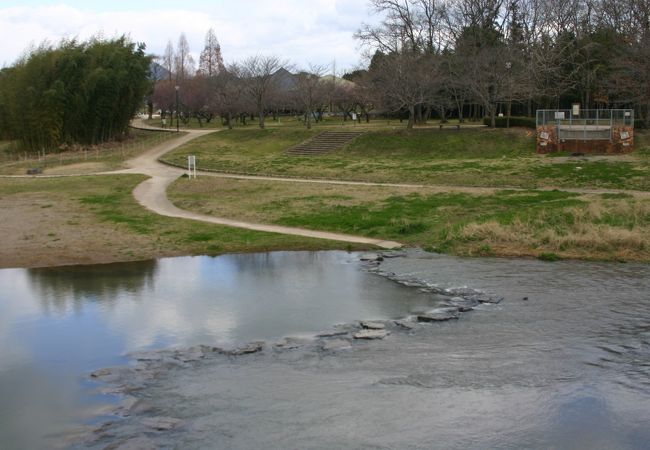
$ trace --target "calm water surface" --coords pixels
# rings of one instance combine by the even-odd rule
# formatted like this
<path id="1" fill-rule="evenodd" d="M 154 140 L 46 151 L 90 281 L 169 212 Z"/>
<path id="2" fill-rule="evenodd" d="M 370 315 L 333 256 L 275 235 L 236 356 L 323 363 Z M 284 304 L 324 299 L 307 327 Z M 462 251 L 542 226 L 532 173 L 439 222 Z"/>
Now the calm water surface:
<path id="1" fill-rule="evenodd" d="M 329 355 L 300 349 L 283 356 L 268 352 L 256 356 L 173 371 L 145 393 L 160 414 L 183 418 L 191 424 L 189 431 L 157 444 L 188 448 L 555 448 L 650 448 L 650 268 L 644 265 L 453 258 L 414 252 L 407 257 L 384 261 L 381 268 L 447 287 L 469 286 L 506 296 L 498 306 L 484 306 L 452 323 L 424 325 L 413 333 L 395 333 L 383 341 L 358 344 L 351 350 Z M 208 343 L 231 347 L 245 341 L 313 333 L 337 323 L 360 319 L 400 317 L 429 307 L 440 299 L 360 270 L 356 256 L 340 252 L 267 254 L 165 259 L 153 262 L 90 267 L 0 271 L 0 448 L 39 448 L 39 435 L 57 435 L 108 399 L 90 394 L 92 387 L 82 382 L 84 374 L 96 368 L 123 363 L 125 354 L 140 349 Z"/>
<path id="2" fill-rule="evenodd" d="M 276 252 L 265 254 L 170 258 L 147 262 L 40 269 L 0 269 L 0 448 L 38 448 L 40 435 L 55 435 L 84 416 L 95 414 L 97 405 L 111 400 L 90 394 L 92 387 L 82 380 L 93 369 L 125 363 L 124 354 L 143 349 L 210 344 L 228 347 L 251 340 L 280 338 L 289 334 L 313 334 L 334 324 L 361 318 L 389 318 L 403 315 L 413 308 L 426 308 L 433 301 L 392 282 L 360 272 L 357 256 L 341 252 Z"/>

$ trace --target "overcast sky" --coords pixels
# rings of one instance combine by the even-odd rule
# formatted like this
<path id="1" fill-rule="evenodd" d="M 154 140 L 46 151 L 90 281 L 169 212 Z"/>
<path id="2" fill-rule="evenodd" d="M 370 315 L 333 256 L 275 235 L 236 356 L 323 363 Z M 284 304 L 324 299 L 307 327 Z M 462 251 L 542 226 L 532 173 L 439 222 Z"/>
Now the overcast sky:
<path id="1" fill-rule="evenodd" d="M 161 54 L 170 38 L 175 46 L 181 32 L 185 32 L 193 55 L 198 59 L 207 30 L 213 27 L 220 42 L 225 62 L 234 61 L 256 54 L 273 54 L 289 60 L 299 67 L 306 67 L 308 63 L 330 65 L 336 60 L 337 72 L 359 66 L 362 50 L 353 35 L 363 22 L 376 22 L 378 18 L 369 14 L 367 2 L 363 0 L 183 0 L 176 1 L 154 0 L 143 2 L 133 0 L 88 1 L 66 0 L 53 1 L 41 0 L 0 0 L 0 67 L 10 65 L 31 45 L 40 43 L 46 39 L 54 43 L 63 38 L 77 37 L 83 40 L 100 32 L 107 38 L 127 33 L 133 41 L 146 42 L 148 53 Z"/>

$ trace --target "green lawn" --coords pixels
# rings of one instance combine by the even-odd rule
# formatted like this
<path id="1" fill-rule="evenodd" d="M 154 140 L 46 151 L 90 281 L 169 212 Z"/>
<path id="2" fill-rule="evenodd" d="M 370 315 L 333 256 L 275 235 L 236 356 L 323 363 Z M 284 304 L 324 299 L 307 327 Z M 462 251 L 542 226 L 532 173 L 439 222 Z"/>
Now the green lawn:
<path id="1" fill-rule="evenodd" d="M 638 197 L 626 194 L 580 194 L 562 191 L 536 191 L 490 190 L 478 192 L 464 191 L 443 191 L 427 188 L 368 187 L 221 179 L 205 176 L 195 180 L 180 179 L 170 188 L 169 195 L 173 202 L 182 208 L 222 217 L 346 233 L 393 240 L 442 252 L 467 255 L 530 256 L 555 255 L 568 258 L 650 261 L 650 196 Z"/>
<path id="2" fill-rule="evenodd" d="M 318 128 L 311 130 L 295 127 L 271 127 L 265 130 L 255 129 L 237 129 L 224 131 L 198 139 L 164 157 L 167 162 L 183 165 L 189 154 L 197 155 L 197 165 L 200 169 L 269 175 L 399 183 L 417 183 L 437 185 L 535 188 L 544 187 L 612 188 L 650 190 L 650 153 L 647 134 L 638 133 L 637 153 L 620 157 L 611 157 L 605 161 L 593 158 L 556 158 L 535 154 L 535 140 L 529 131 L 520 129 L 489 129 L 439 130 L 435 128 L 408 130 L 377 129 L 368 132 L 341 150 L 322 156 L 301 157 L 285 155 L 286 150 L 322 130 Z"/>

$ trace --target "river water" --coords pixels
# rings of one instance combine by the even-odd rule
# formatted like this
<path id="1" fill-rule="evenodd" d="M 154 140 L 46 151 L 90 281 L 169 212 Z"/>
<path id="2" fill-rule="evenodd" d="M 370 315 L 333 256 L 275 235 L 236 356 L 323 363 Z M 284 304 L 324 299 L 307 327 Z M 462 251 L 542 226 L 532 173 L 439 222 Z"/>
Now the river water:
<path id="1" fill-rule="evenodd" d="M 451 322 L 419 325 L 408 332 L 391 328 L 391 335 L 380 341 L 351 341 L 350 348 L 333 352 L 322 351 L 318 337 L 287 351 L 274 351 L 271 344 L 262 352 L 238 357 L 221 355 L 188 367 L 168 369 L 136 396 L 147 399 L 152 408 L 142 414 L 113 420 L 106 433 L 78 447 L 99 448 L 136 438 L 153 447 L 200 448 L 649 448 L 650 433 L 650 266 L 644 265 L 457 258 L 410 251 L 408 257 L 383 260 L 381 270 L 442 287 L 468 287 L 505 296 L 499 305 L 483 305 Z M 43 448 L 61 440 L 78 424 L 103 424 L 102 406 L 117 399 L 97 393 L 98 384 L 86 380 L 93 369 L 128 363 L 127 354 L 141 350 L 207 344 L 230 348 L 252 340 L 276 341 L 285 336 L 310 336 L 335 324 L 364 319 L 395 319 L 433 307 L 442 298 L 364 271 L 357 255 L 340 252 L 279 252 L 266 254 L 162 259 L 143 263 L 27 270 L 0 269 L 0 448 Z M 183 419 L 183 426 L 170 432 L 144 431 L 136 425 L 146 415 Z"/>

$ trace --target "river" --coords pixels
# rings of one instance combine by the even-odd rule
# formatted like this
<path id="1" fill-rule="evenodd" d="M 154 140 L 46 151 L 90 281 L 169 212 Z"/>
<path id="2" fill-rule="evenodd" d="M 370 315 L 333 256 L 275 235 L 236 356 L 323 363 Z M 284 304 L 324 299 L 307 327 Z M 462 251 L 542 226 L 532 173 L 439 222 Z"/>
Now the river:
<path id="1" fill-rule="evenodd" d="M 42 269 L 0 270 L 0 437 L 2 448 L 39 448 L 70 439 L 83 423 L 83 430 L 104 424 L 101 433 L 84 434 L 79 448 L 103 448 L 109 445 L 196 448 L 648 448 L 650 429 L 650 265 L 458 258 L 413 251 L 406 257 L 385 259 L 379 269 L 439 290 L 466 287 L 504 296 L 502 303 L 482 305 L 451 322 L 418 324 L 410 331 L 391 326 L 388 338 L 372 341 L 350 340 L 350 346 L 338 351 L 323 351 L 317 332 L 361 319 L 397 319 L 432 308 L 445 297 L 401 284 L 365 270 L 357 255 L 343 252 L 279 252 L 267 254 L 174 258 L 139 263 Z M 148 400 L 148 410 L 122 418 L 106 415 L 121 398 L 103 393 L 102 384 L 89 380 L 88 373 L 99 368 L 130 363 L 129 355 L 137 351 L 207 344 L 229 349 L 253 340 L 265 340 L 265 350 L 250 355 L 234 356 L 221 353 L 181 367 L 168 368 L 133 396 Z M 176 417 L 183 425 L 166 431 L 142 428 L 139 422 L 152 417 Z M 298 336 L 300 344 L 280 351 L 272 344 L 286 336 Z"/>

